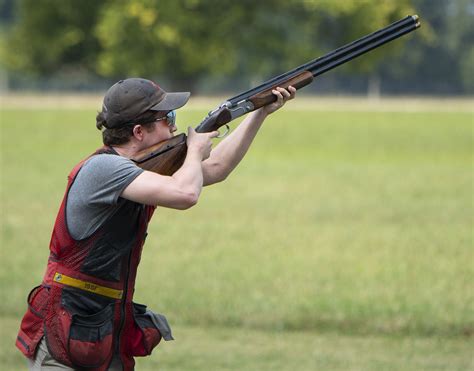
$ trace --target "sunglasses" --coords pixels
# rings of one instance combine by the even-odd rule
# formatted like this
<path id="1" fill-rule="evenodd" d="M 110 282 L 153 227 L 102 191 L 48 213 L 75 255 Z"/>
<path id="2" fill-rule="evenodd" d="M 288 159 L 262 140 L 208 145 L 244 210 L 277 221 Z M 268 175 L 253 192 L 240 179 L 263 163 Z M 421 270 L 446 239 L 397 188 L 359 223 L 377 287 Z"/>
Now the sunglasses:
<path id="1" fill-rule="evenodd" d="M 173 110 L 169 112 L 164 116 L 156 119 L 152 121 L 154 122 L 158 122 L 164 120 L 166 120 L 168 124 L 169 127 L 175 126 L 176 124 L 176 112 L 177 111 Z"/>

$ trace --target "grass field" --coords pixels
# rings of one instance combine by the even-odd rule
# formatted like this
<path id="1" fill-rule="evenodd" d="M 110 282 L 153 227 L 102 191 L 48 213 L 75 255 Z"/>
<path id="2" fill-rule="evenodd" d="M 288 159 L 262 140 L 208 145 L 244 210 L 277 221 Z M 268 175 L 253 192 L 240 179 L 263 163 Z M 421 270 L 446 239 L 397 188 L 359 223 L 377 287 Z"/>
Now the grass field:
<path id="1" fill-rule="evenodd" d="M 324 106 L 309 103 L 282 110 L 269 119 L 243 163 L 227 181 L 205 190 L 198 205 L 187 212 L 158 209 L 143 253 L 135 299 L 166 315 L 175 328 L 176 342 L 164 344 L 151 358 L 139 360 L 139 370 L 474 370 L 472 353 L 474 344 L 473 159 L 473 111 L 466 103 L 447 100 L 440 103 L 374 103 L 357 107 L 336 101 Z M 0 312 L 1 318 L 0 363 L 8 370 L 22 369 L 24 362 L 13 345 L 28 290 L 42 279 L 51 230 L 70 167 L 101 144 L 94 126 L 95 107 L 57 107 L 21 109 L 13 104 L 3 104 L 1 116 L 1 155 L 2 251 Z M 197 123 L 211 106 L 193 106 L 178 115 L 178 123 Z"/>

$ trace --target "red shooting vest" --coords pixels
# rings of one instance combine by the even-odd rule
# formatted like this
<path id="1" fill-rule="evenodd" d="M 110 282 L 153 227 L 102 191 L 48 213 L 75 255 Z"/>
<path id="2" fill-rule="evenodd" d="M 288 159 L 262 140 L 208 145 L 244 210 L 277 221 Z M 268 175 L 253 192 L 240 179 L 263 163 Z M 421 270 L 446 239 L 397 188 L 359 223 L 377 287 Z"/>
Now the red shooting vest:
<path id="1" fill-rule="evenodd" d="M 75 368 L 85 368 L 98 371 L 107 370 L 115 354 L 119 356 L 125 370 L 134 370 L 134 356 L 147 356 L 162 339 L 172 340 L 171 332 L 165 317 L 148 310 L 146 306 L 132 302 L 136 273 L 146 235 L 147 226 L 155 208 L 123 199 L 117 212 L 90 236 L 82 240 L 74 240 L 69 233 L 66 222 L 66 202 L 68 193 L 85 160 L 83 160 L 69 173 L 67 189 L 57 216 L 50 243 L 50 254 L 46 271 L 42 284 L 34 288 L 28 296 L 28 309 L 22 321 L 16 343 L 17 347 L 29 358 L 33 358 L 40 340 L 44 335 L 50 354 L 60 362 Z M 93 154 L 107 153 L 111 155 L 118 155 L 112 149 L 105 147 Z"/>

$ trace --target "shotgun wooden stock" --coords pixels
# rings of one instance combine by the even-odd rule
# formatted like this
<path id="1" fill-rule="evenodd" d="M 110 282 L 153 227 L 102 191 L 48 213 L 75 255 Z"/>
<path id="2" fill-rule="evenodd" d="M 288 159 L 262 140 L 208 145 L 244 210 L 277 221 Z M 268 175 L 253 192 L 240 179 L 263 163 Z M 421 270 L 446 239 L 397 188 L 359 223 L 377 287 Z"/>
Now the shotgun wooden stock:
<path id="1" fill-rule="evenodd" d="M 174 137 L 156 144 L 153 146 L 145 149 L 138 153 L 131 160 L 135 162 L 140 168 L 160 174 L 169 176 L 175 173 L 183 164 L 187 154 L 186 135 L 183 133 Z"/>

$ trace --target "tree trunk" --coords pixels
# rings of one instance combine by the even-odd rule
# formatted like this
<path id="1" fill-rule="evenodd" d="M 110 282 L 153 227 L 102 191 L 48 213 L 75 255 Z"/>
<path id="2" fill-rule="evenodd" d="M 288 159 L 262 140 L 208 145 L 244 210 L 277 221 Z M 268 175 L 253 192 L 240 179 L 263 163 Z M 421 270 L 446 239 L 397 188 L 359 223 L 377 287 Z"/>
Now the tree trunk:
<path id="1" fill-rule="evenodd" d="M 375 73 L 369 75 L 368 83 L 368 87 L 367 94 L 369 99 L 372 100 L 379 100 L 381 95 L 381 83 L 379 75 Z"/>

